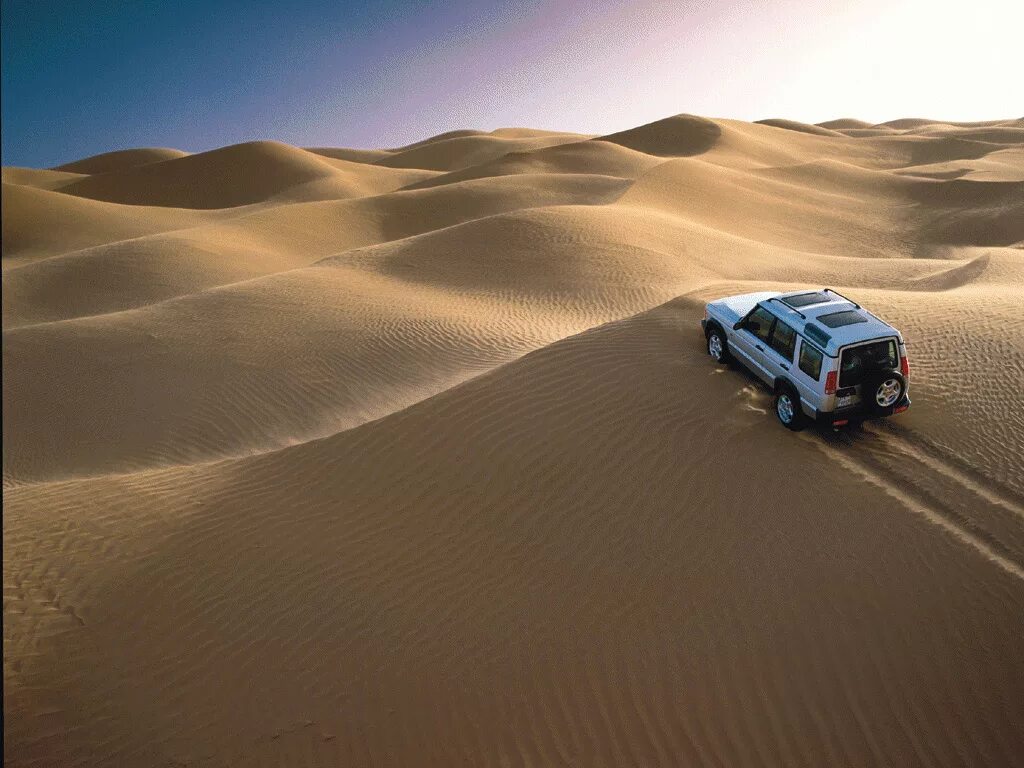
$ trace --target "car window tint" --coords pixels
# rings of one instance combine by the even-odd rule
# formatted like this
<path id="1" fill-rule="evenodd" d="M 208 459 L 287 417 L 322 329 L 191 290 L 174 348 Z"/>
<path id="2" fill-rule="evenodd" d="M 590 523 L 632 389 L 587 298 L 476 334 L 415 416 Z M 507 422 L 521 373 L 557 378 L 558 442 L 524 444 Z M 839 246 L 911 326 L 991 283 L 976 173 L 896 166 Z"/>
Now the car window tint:
<path id="1" fill-rule="evenodd" d="M 823 356 L 821 352 L 806 342 L 802 342 L 800 351 L 799 362 L 799 369 L 816 381 L 819 379 L 823 358 Z"/>
<path id="2" fill-rule="evenodd" d="M 844 350 L 841 357 L 839 381 L 839 387 L 854 386 L 861 384 L 868 373 L 896 368 L 899 363 L 897 356 L 895 340 L 886 340 L 869 344 L 860 345 Z"/>
<path id="3" fill-rule="evenodd" d="M 770 340 L 770 346 L 786 359 L 791 361 L 795 348 L 796 333 L 794 329 L 780 320 L 777 320 Z"/>
<path id="4" fill-rule="evenodd" d="M 775 318 L 772 314 L 763 308 L 758 306 L 746 320 L 745 327 L 762 341 L 767 341 Z"/>

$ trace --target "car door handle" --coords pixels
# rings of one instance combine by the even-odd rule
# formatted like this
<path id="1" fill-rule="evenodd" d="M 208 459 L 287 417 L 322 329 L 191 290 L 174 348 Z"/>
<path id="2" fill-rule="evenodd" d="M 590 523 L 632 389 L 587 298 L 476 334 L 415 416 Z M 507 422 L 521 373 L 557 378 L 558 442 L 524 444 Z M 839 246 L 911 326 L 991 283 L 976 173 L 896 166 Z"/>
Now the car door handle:
<path id="1" fill-rule="evenodd" d="M 760 345 L 755 345 L 755 348 L 760 351 L 764 351 L 764 348 Z"/>
<path id="2" fill-rule="evenodd" d="M 785 364 L 780 364 L 782 369 L 789 371 L 789 366 Z"/>

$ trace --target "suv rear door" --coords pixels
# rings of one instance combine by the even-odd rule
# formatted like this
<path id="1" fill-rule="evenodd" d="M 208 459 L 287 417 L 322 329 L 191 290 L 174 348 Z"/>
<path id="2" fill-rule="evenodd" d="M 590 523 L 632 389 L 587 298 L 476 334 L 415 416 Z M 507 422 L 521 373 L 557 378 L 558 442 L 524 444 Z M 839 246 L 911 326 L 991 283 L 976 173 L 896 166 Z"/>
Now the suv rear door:
<path id="1" fill-rule="evenodd" d="M 825 356 L 822 350 L 801 336 L 799 340 L 798 354 L 796 359 L 797 365 L 793 372 L 791 379 L 796 385 L 802 401 L 813 411 L 822 409 L 824 405 L 824 386 L 822 382 Z"/>
<path id="2" fill-rule="evenodd" d="M 898 370 L 900 363 L 898 340 L 894 337 L 861 342 L 843 347 L 840 352 L 838 384 L 836 395 L 836 408 L 844 408 L 861 402 L 861 384 L 869 373 L 880 370 Z"/>

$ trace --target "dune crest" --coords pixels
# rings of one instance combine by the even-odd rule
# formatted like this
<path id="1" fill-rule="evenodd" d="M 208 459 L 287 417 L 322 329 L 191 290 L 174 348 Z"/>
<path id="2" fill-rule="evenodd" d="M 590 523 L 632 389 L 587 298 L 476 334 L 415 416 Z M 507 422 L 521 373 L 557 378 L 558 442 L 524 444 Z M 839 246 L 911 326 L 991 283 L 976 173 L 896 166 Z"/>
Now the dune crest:
<path id="1" fill-rule="evenodd" d="M 1024 121 L 1012 119 L 969 124 L 927 120 L 738 121 L 679 115 L 602 137 L 520 128 L 453 131 L 389 150 L 305 149 L 263 140 L 197 153 L 130 148 L 47 169 L 3 169 L 5 763 L 9 765 L 458 765 L 1014 765 L 1024 750 L 1024 411 L 1016 407 L 1024 364 Z M 910 353 L 913 408 L 895 420 L 837 434 L 789 433 L 773 424 L 770 394 L 739 370 L 710 365 L 699 326 L 704 301 L 730 293 L 828 285 L 850 295 L 903 330 Z"/>
<path id="2" fill-rule="evenodd" d="M 721 128 L 715 121 L 691 115 L 678 115 L 635 128 L 601 137 L 602 140 L 618 144 L 653 156 L 688 156 L 701 154 L 712 148 L 721 134 Z"/>
<path id="3" fill-rule="evenodd" d="M 139 148 L 135 149 L 119 150 L 96 155 L 56 167 L 51 170 L 90 175 L 130 169 L 156 162 L 184 157 L 190 154 L 181 150 L 166 148 Z"/>

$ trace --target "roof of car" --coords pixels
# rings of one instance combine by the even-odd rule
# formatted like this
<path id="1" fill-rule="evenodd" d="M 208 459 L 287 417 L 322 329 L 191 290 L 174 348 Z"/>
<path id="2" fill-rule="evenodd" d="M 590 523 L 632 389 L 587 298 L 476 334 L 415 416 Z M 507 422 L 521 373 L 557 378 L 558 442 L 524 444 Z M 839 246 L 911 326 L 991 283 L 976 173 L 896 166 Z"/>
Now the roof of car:
<path id="1" fill-rule="evenodd" d="M 898 331 L 863 308 L 853 301 L 830 289 L 804 290 L 777 294 L 759 302 L 774 314 L 795 327 L 797 331 L 822 348 L 831 356 L 837 355 L 840 348 L 850 344 L 888 336 L 899 336 Z"/>

